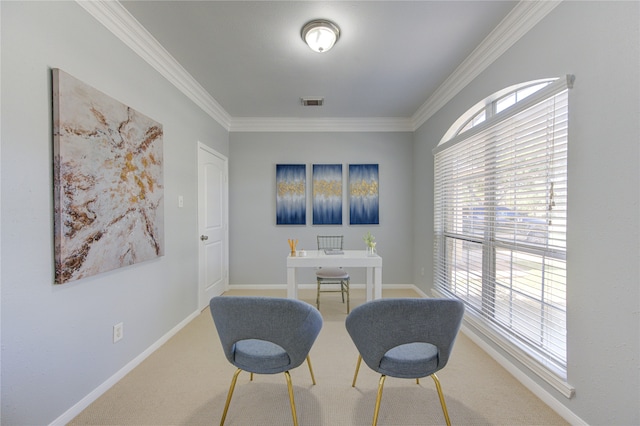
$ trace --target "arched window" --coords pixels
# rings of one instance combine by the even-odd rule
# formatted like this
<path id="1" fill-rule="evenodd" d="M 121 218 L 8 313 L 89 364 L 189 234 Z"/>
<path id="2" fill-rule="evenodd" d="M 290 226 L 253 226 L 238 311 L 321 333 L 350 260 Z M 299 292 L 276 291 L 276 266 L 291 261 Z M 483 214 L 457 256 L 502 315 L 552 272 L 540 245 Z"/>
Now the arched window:
<path id="1" fill-rule="evenodd" d="M 472 107 L 457 120 L 454 123 L 445 134 L 439 144 L 441 144 L 485 121 L 488 118 L 498 113 L 529 96 L 557 80 L 558 79 L 547 79 L 543 80 L 537 80 L 508 87 L 490 96 Z"/>
<path id="2" fill-rule="evenodd" d="M 572 86 L 573 76 L 562 79 L 539 80 L 507 88 L 477 104 L 455 121 L 435 151 L 435 287 L 443 296 L 462 299 L 467 307 L 467 321 L 570 397 L 574 391 L 566 382 L 567 361 L 566 340 L 566 233 L 568 113 L 568 88 Z"/>

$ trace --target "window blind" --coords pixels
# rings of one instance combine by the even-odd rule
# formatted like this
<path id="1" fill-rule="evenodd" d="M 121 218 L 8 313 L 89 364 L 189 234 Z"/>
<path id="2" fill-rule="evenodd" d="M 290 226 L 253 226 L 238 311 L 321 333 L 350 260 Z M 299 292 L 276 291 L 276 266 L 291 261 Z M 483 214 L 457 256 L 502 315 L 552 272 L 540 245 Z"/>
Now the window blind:
<path id="1" fill-rule="evenodd" d="M 435 264 L 434 283 L 441 294 L 463 300 L 467 307 L 467 313 L 482 324 L 484 329 L 532 357 L 544 368 L 566 380 L 567 355 L 566 350 L 566 272 L 568 89 L 571 79 L 553 82 L 538 92 L 436 148 L 435 153 L 435 245 L 434 250 Z"/>

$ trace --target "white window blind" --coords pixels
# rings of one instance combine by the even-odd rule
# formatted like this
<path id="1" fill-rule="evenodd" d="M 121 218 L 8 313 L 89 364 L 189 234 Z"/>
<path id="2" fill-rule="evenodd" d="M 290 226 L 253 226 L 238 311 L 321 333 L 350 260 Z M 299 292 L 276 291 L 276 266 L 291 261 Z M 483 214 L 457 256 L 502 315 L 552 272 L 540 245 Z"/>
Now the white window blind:
<path id="1" fill-rule="evenodd" d="M 568 91 L 572 78 L 556 81 L 435 149 L 435 270 L 434 277 L 436 288 L 442 295 L 462 299 L 467 307 L 467 314 L 480 323 L 483 329 L 530 356 L 543 368 L 562 379 L 566 379 L 567 354 L 566 349 L 566 250 Z"/>

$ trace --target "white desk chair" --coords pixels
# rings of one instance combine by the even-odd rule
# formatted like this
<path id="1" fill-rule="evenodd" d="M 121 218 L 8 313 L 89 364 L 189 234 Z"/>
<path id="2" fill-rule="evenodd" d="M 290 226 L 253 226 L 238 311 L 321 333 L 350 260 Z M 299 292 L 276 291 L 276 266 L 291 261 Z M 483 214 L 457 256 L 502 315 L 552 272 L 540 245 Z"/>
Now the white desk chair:
<path id="1" fill-rule="evenodd" d="M 316 271 L 317 281 L 317 298 L 316 303 L 318 311 L 320 304 L 320 292 L 342 292 L 342 301 L 344 304 L 346 295 L 347 313 L 350 313 L 349 290 L 350 277 L 347 271 L 340 267 L 333 268 L 326 267 L 320 268 Z M 343 250 L 343 236 L 325 236 L 317 235 L 317 242 L 318 250 Z M 337 284 L 341 287 L 338 289 L 320 289 L 326 284 Z"/>

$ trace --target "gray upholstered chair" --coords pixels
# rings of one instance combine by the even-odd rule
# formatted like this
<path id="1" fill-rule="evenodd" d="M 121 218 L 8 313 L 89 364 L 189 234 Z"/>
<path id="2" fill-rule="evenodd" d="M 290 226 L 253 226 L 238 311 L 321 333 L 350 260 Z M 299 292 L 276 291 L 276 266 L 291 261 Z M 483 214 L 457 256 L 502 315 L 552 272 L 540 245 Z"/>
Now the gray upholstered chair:
<path id="1" fill-rule="evenodd" d="M 357 364 L 352 384 L 354 388 L 362 359 L 373 370 L 381 374 L 374 413 L 373 426 L 377 424 L 385 376 L 415 379 L 418 384 L 421 377 L 431 376 L 435 383 L 446 422 L 450 426 L 450 421 L 440 383 L 435 373 L 447 364 L 463 317 L 464 306 L 461 301 L 451 299 L 406 298 L 402 299 L 378 299 L 359 306 L 346 317 L 346 327 L 359 353 Z"/>
<path id="2" fill-rule="evenodd" d="M 253 380 L 253 373 L 262 374 L 274 374 L 284 372 L 287 384 L 294 426 L 298 424 L 292 384 L 289 371 L 307 361 L 313 385 L 315 381 L 309 355 L 310 350 L 320 331 L 323 323 L 320 313 L 310 305 L 300 300 L 262 297 L 242 297 L 220 296 L 210 299 L 210 310 L 227 360 L 238 368 L 233 376 L 220 425 L 224 423 L 238 376 L 242 370 L 250 372 Z"/>
<path id="3" fill-rule="evenodd" d="M 324 267 L 316 270 L 317 284 L 317 290 L 316 307 L 320 310 L 320 292 L 341 292 L 343 304 L 345 301 L 345 295 L 346 293 L 347 313 L 350 313 L 350 302 L 349 291 L 350 277 L 347 271 L 340 267 Z M 318 250 L 343 250 L 343 236 L 327 236 L 317 235 L 317 244 Z M 340 285 L 338 290 L 321 288 L 326 284 Z"/>

